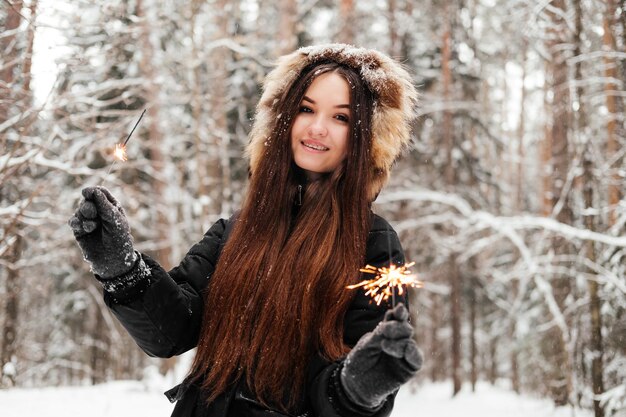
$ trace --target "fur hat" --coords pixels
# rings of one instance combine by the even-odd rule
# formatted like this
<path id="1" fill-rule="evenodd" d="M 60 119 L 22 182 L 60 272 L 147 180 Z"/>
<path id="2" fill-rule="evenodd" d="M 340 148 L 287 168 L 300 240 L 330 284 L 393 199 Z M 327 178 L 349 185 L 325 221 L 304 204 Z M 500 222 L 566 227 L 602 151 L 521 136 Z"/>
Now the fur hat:
<path id="1" fill-rule="evenodd" d="M 276 104 L 307 65 L 320 61 L 333 61 L 353 68 L 360 74 L 365 83 L 375 95 L 375 100 L 372 118 L 372 145 L 371 152 L 373 163 L 374 179 L 368 194 L 373 201 L 387 181 L 392 165 L 404 149 L 409 146 L 411 122 L 416 116 L 418 94 L 407 71 L 400 64 L 389 57 L 377 51 L 344 44 L 328 44 L 301 48 L 292 53 L 279 58 L 277 65 L 267 76 L 264 83 L 262 96 L 258 104 L 255 118 L 246 152 L 250 159 L 250 168 L 253 175 L 264 150 L 264 144 L 269 137 L 278 117 Z"/>

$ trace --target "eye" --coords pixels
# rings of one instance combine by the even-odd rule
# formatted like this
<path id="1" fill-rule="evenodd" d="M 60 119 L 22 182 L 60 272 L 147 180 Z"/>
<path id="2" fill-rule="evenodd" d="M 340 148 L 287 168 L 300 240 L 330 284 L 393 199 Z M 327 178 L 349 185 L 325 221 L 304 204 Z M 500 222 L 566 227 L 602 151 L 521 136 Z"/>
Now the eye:
<path id="1" fill-rule="evenodd" d="M 299 111 L 301 113 L 311 113 L 313 112 L 311 108 L 303 105 L 304 106 L 300 106 Z"/>
<path id="2" fill-rule="evenodd" d="M 339 114 L 335 116 L 336 119 L 342 122 L 347 123 L 349 122 L 349 117 L 347 115 L 343 114 Z"/>

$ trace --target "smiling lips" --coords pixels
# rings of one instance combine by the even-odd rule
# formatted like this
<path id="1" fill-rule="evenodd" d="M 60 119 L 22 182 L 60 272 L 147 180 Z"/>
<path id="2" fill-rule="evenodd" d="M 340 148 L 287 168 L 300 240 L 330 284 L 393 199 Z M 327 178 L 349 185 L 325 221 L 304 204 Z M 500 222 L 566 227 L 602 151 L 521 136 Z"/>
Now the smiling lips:
<path id="1" fill-rule="evenodd" d="M 306 148 L 315 151 L 319 152 L 328 151 L 329 149 L 319 142 L 317 141 L 308 140 L 304 140 L 300 143 Z"/>

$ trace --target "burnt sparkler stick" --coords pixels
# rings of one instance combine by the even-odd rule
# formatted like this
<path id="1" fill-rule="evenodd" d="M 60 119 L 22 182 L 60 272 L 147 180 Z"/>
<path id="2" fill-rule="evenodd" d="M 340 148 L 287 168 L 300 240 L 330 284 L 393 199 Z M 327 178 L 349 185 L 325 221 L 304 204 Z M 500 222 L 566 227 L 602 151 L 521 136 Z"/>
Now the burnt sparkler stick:
<path id="1" fill-rule="evenodd" d="M 110 166 L 105 178 L 106 179 L 112 170 L 115 164 L 119 160 L 123 162 L 127 160 L 126 150 L 126 146 L 133 133 L 146 112 L 146 109 L 144 109 L 125 141 L 121 144 L 116 144 L 115 147 L 114 154 L 115 158 L 113 162 Z"/>
<path id="2" fill-rule="evenodd" d="M 136 123 L 133 128 L 124 142 L 122 146 L 125 148 L 130 138 L 133 133 L 144 115 L 146 111 L 146 109 L 144 109 Z"/>

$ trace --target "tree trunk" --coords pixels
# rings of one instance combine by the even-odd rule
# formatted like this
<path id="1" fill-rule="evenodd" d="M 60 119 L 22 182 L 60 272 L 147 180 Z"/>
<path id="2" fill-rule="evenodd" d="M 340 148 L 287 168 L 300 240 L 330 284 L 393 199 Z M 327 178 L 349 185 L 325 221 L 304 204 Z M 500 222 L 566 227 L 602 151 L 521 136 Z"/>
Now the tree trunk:
<path id="1" fill-rule="evenodd" d="M 520 106 L 520 112 L 518 130 L 517 154 L 516 155 L 518 163 L 516 164 L 517 170 L 515 185 L 516 192 L 515 197 L 515 205 L 516 213 L 519 214 L 524 210 L 523 194 L 524 176 L 524 163 L 525 155 L 524 138 L 526 126 L 525 125 L 525 118 L 526 90 L 524 85 L 526 77 L 526 65 L 528 44 L 528 40 L 524 37 L 521 54 L 522 56 L 522 75 L 521 79 L 522 83 L 521 87 Z"/>
<path id="2" fill-rule="evenodd" d="M 340 31 L 338 35 L 339 41 L 343 43 L 351 44 L 355 44 L 355 37 L 354 28 L 355 24 L 354 13 L 354 7 L 353 0 L 340 0 L 339 13 L 339 20 L 342 22 Z"/>
<path id="3" fill-rule="evenodd" d="M 33 24 L 31 24 L 27 33 L 27 39 L 26 52 L 24 56 L 24 61 L 22 69 L 22 95 L 21 100 L 24 104 L 24 108 L 30 108 L 32 105 L 32 98 L 31 85 L 30 87 L 32 76 L 31 72 L 32 66 L 32 60 L 35 32 L 35 28 Z M 38 4 L 37 0 L 31 0 L 31 3 L 29 7 L 30 11 L 30 18 L 31 22 L 35 22 Z"/>
<path id="4" fill-rule="evenodd" d="M 393 57 L 401 59 L 400 54 L 401 45 L 400 42 L 401 39 L 398 32 L 399 26 L 396 18 L 398 10 L 397 0 L 388 0 L 388 26 L 390 46 L 389 49 L 389 54 Z"/>
<path id="5" fill-rule="evenodd" d="M 32 95 L 30 87 L 32 54 L 35 32 L 35 26 L 31 23 L 25 33 L 18 31 L 22 19 L 21 14 L 24 3 L 20 0 L 16 0 L 2 6 L 6 8 L 6 16 L 2 30 L 11 34 L 0 39 L 0 125 L 11 117 L 10 108 L 17 112 L 24 112 L 31 107 Z M 10 245 L 5 254 L 7 265 L 5 273 L 0 274 L 5 278 L 3 326 L 0 344 L 0 386 L 14 386 L 16 382 L 18 353 L 17 336 L 19 326 L 20 286 L 21 276 L 18 264 L 22 257 L 22 253 L 27 244 L 23 237 L 23 226 L 21 221 L 24 209 L 14 215 L 9 224 L 5 226 L 2 240 Z M 19 135 L 8 152 L 7 134 L 0 134 L 0 148 L 6 153 L 16 153 L 24 144 L 22 138 L 30 132 L 33 118 L 20 120 L 19 125 L 9 128 Z M 9 180 L 4 189 L 0 185 L 0 201 L 10 200 L 16 197 L 20 198 L 23 193 L 31 193 L 30 204 L 36 191 L 23 190 L 18 183 L 11 183 L 9 173 Z M 34 0 L 30 4 L 31 20 L 35 15 L 38 1 Z M 20 40 L 25 34 L 26 38 L 25 48 Z M 20 175 L 16 168 L 13 175 Z"/>
<path id="6" fill-rule="evenodd" d="M 212 51 L 210 58 L 212 65 L 210 74 L 209 93 L 210 108 L 209 112 L 212 122 L 209 135 L 210 139 L 209 158 L 210 198 L 211 198 L 210 213 L 215 214 L 226 215 L 225 206 L 229 204 L 224 199 L 225 184 L 224 179 L 224 162 L 223 158 L 227 158 L 227 151 L 229 134 L 227 116 L 228 78 L 228 63 L 233 60 L 227 47 L 221 46 Z M 227 0 L 219 0 L 216 9 L 220 11 L 215 16 L 217 29 L 214 39 L 221 39 L 230 37 L 229 27 L 230 17 L 227 11 L 229 7 L 235 7 L 234 3 Z"/>
<path id="7" fill-rule="evenodd" d="M 542 186 L 541 189 L 541 213 L 544 217 L 548 217 L 551 215 L 552 207 L 552 200 L 551 196 L 552 192 L 552 187 L 551 183 L 553 169 L 551 156 L 552 138 L 552 132 L 550 128 L 550 124 L 546 123 L 544 127 L 544 139 L 540 145 L 540 165 L 541 169 L 540 173 Z M 551 113 L 552 104 L 549 99 L 549 88 L 546 82 L 544 85 L 544 106 L 546 115 Z"/>
<path id="8" fill-rule="evenodd" d="M 515 188 L 514 210 L 515 214 L 519 215 L 524 211 L 523 188 L 525 149 L 524 143 L 525 127 L 525 114 L 526 92 L 525 86 L 526 72 L 526 61 L 527 55 L 528 41 L 525 37 L 522 41 L 521 62 L 522 69 L 520 103 L 520 114 L 519 118 L 517 148 L 515 152 L 516 168 L 516 176 L 514 180 Z M 510 375 L 512 388 L 516 393 L 520 394 L 520 382 L 518 361 L 517 320 L 517 315 L 513 314 L 510 318 L 509 333 L 509 339 L 511 340 L 510 355 L 509 353 L 511 374 Z M 511 282 L 511 292 L 510 299 L 513 300 L 517 299 L 519 290 L 519 278 Z"/>
<path id="9" fill-rule="evenodd" d="M 452 187 L 455 183 L 455 170 L 454 161 L 452 155 L 454 144 L 453 122 L 452 113 L 447 107 L 443 112 L 443 124 L 442 128 L 443 142 L 446 154 L 445 177 L 445 181 L 448 187 Z M 452 72 L 450 67 L 451 53 L 451 34 L 450 23 L 446 20 L 442 41 L 441 63 L 442 69 L 442 97 L 445 103 L 451 102 Z M 446 17 L 447 15 L 447 7 L 446 9 Z"/>
<path id="10" fill-rule="evenodd" d="M 208 177 L 208 172 L 207 150 L 204 144 L 206 132 L 206 112 L 204 106 L 204 100 L 206 96 L 206 90 L 203 84 L 202 70 L 203 66 L 199 64 L 203 58 L 201 52 L 202 46 L 205 42 L 204 37 L 197 34 L 197 18 L 200 11 L 202 0 L 193 0 L 191 6 L 190 29 L 190 36 L 192 44 L 192 50 L 191 50 L 193 66 L 192 72 L 193 80 L 193 85 L 191 93 L 192 132 L 195 149 L 194 155 L 196 166 L 196 172 L 195 172 L 197 184 L 196 193 L 197 196 L 209 196 Z M 201 204 L 200 216 L 201 222 L 199 233 L 202 233 L 208 229 L 209 225 L 210 212 L 208 204 Z M 196 201 L 203 201 L 199 199 Z"/>
<path id="11" fill-rule="evenodd" d="M 551 38 L 548 45 L 551 56 L 549 63 L 549 76 L 553 97 L 551 109 L 552 113 L 551 128 L 551 159 L 553 168 L 552 177 L 552 198 L 551 211 L 559 222 L 571 225 L 573 217 L 569 201 L 569 192 L 566 187 L 568 178 L 570 154 L 568 139 L 569 114 L 568 69 L 562 45 L 568 42 L 566 23 L 562 19 L 566 13 L 565 0 L 556 0 L 552 2 L 553 9 L 560 9 L 562 13 L 550 12 L 552 20 L 552 27 L 549 31 Z M 569 336 L 564 329 L 554 326 L 548 333 L 544 348 L 552 367 L 550 371 L 550 379 L 551 395 L 556 405 L 564 405 L 568 403 L 572 387 L 572 364 L 568 346 Z M 570 277 L 566 275 L 554 275 L 551 282 L 553 294 L 560 311 L 564 311 L 566 299 L 570 293 Z M 572 253 L 571 245 L 564 238 L 558 237 L 553 239 L 554 255 L 566 255 Z"/>
<path id="12" fill-rule="evenodd" d="M 606 105 L 608 113 L 607 130 L 607 159 L 613 162 L 610 170 L 608 192 L 609 215 L 608 220 L 609 226 L 614 225 L 617 219 L 616 209 L 621 197 L 622 176 L 618 173 L 621 169 L 621 158 L 614 158 L 620 150 L 619 138 L 617 134 L 617 115 L 618 117 L 616 94 L 618 90 L 617 86 L 614 81 L 618 79 L 617 64 L 614 58 L 610 57 L 604 54 L 604 70 L 606 82 L 605 86 L 606 100 Z M 606 52 L 616 50 L 613 34 L 613 24 L 615 13 L 615 7 L 614 0 L 606 0 L 606 7 L 603 20 L 603 36 L 602 43 Z"/>
<path id="13" fill-rule="evenodd" d="M 471 372 L 470 376 L 471 380 L 472 392 L 475 392 L 478 375 L 476 360 L 477 355 L 476 334 L 476 311 L 477 299 L 476 290 L 478 286 L 476 278 L 472 278 L 471 283 L 469 305 L 470 309 L 469 314 L 470 312 L 470 360 Z"/>
<path id="14" fill-rule="evenodd" d="M 621 38 L 621 43 L 620 52 L 624 52 L 626 48 L 626 0 L 619 0 L 619 8 L 621 12 L 619 16 L 620 18 L 620 30 L 622 35 Z M 626 60 L 621 59 L 621 77 L 622 83 L 626 83 Z"/>
<path id="15" fill-rule="evenodd" d="M 460 329 L 461 323 L 461 291 L 460 274 L 456 262 L 456 257 L 452 254 L 449 258 L 449 275 L 451 315 L 450 322 L 452 333 L 451 350 L 453 389 L 453 396 L 461 390 L 461 333 Z M 446 152 L 445 181 L 448 189 L 452 189 L 456 181 L 455 164 L 453 159 L 454 135 L 452 112 L 447 109 L 443 113 L 443 141 Z M 452 100 L 452 86 L 451 53 L 451 23 L 446 19 L 442 40 L 442 50 L 441 54 L 443 99 L 446 104 Z M 445 17 L 449 18 L 446 7 Z"/>
<path id="16" fill-rule="evenodd" d="M 451 348 L 452 360 L 453 395 L 455 395 L 461 390 L 462 380 L 461 357 L 461 347 L 462 343 L 461 334 L 461 275 L 454 255 L 449 258 L 450 274 L 451 298 L 451 317 L 452 339 L 452 344 Z"/>
<path id="17" fill-rule="evenodd" d="M 509 339 L 511 344 L 509 357 L 510 361 L 511 375 L 510 374 L 511 382 L 511 386 L 514 391 L 519 394 L 520 392 L 520 382 L 518 360 L 518 347 L 519 345 L 517 337 L 517 320 L 514 314 L 510 321 L 509 330 Z M 514 300 L 518 297 L 519 289 L 519 280 L 514 280 L 511 284 L 511 299 Z"/>
<path id="18" fill-rule="evenodd" d="M 604 352 L 603 348 L 602 329 L 601 303 L 599 295 L 598 281 L 592 278 L 588 280 L 589 296 L 589 306 L 591 318 L 591 344 L 590 349 L 592 356 L 591 372 L 592 388 L 594 395 L 594 411 L 595 417 L 604 417 L 604 409 L 598 396 L 604 393 L 603 372 L 603 356 Z M 586 251 L 587 258 L 592 262 L 595 262 L 595 248 L 592 241 L 588 241 Z M 588 184 L 585 184 L 585 205 L 589 203 L 588 199 L 592 199 L 592 191 L 588 191 Z M 591 215 L 586 218 L 586 224 L 590 231 L 594 231 L 589 226 L 593 227 L 593 219 Z M 591 174 L 586 171 L 591 167 L 585 167 L 585 177 Z"/>
<path id="19" fill-rule="evenodd" d="M 143 7 L 143 0 L 137 0 L 136 10 L 141 22 L 141 32 L 142 58 L 140 64 L 140 70 L 147 80 L 151 80 L 145 93 L 145 99 L 147 103 L 147 115 L 149 152 L 151 164 L 155 172 L 164 172 L 166 161 L 162 153 L 164 138 L 159 124 L 160 118 L 160 105 L 156 79 L 156 73 L 154 65 L 154 54 L 155 48 L 150 39 L 152 24 L 150 16 Z M 165 175 L 155 177 L 152 185 L 154 196 L 156 215 L 157 246 L 156 259 L 165 270 L 171 269 L 173 265 L 170 232 L 171 225 L 164 207 L 159 203 L 167 201 Z M 176 363 L 176 358 L 172 358 L 161 361 L 160 372 L 165 375 Z"/>
<path id="20" fill-rule="evenodd" d="M 20 275 L 16 265 L 21 257 L 23 238 L 17 233 L 16 239 L 9 250 L 8 257 L 10 264 L 6 271 L 5 292 L 5 303 L 4 322 L 2 336 L 2 345 L 0 361 L 0 386 L 14 386 L 17 372 L 16 365 L 17 339 L 19 303 L 20 285 Z"/>
<path id="21" fill-rule="evenodd" d="M 298 14 L 297 4 L 296 0 L 280 0 L 280 18 L 279 29 L 279 48 L 280 56 L 294 51 L 297 46 L 297 30 L 296 26 Z"/>
<path id="22" fill-rule="evenodd" d="M 147 116 L 149 152 L 151 164 L 155 172 L 163 172 L 165 161 L 162 151 L 164 139 L 159 123 L 160 119 L 160 104 L 158 94 L 154 64 L 154 48 L 150 39 L 152 25 L 149 16 L 143 8 L 143 0 L 137 0 L 136 10 L 138 16 L 141 20 L 141 32 L 142 58 L 140 64 L 141 73 L 150 81 L 144 95 L 147 105 Z M 158 247 L 157 260 L 167 271 L 172 267 L 171 250 L 169 240 L 170 223 L 160 204 L 155 204 L 157 223 L 155 227 L 158 232 Z M 159 202 L 167 201 L 165 194 L 165 176 L 156 179 L 151 183 L 154 191 L 154 201 Z"/>
<path id="23" fill-rule="evenodd" d="M 402 60 L 408 60 L 410 56 L 410 52 L 414 49 L 412 38 L 412 30 L 405 30 L 402 34 L 401 41 L 400 52 L 398 58 Z M 413 20 L 413 8 L 414 6 L 413 1 L 405 1 L 403 11 L 404 16 L 409 20 Z"/>
<path id="24" fill-rule="evenodd" d="M 488 376 L 489 382 L 494 386 L 498 377 L 497 354 L 497 348 L 500 337 L 494 336 L 493 337 L 489 344 L 489 365 Z"/>
<path id="25" fill-rule="evenodd" d="M 94 328 L 92 331 L 92 343 L 90 356 L 91 378 L 92 385 L 100 384 L 106 381 L 109 368 L 110 368 L 110 336 L 103 316 L 103 312 L 97 305 L 95 309 L 95 321 Z"/>
<path id="26" fill-rule="evenodd" d="M 443 377 L 442 372 L 446 367 L 446 355 L 438 336 L 439 329 L 441 328 L 442 324 L 441 318 L 443 314 L 440 297 L 438 294 L 432 294 L 432 305 L 430 321 L 431 325 L 430 332 L 430 344 L 431 356 L 433 363 L 430 369 L 430 379 L 433 381 L 440 381 Z"/>
<path id="27" fill-rule="evenodd" d="M 13 104 L 12 92 L 13 92 L 12 86 L 15 79 L 16 66 L 19 59 L 17 58 L 19 51 L 17 39 L 17 34 L 14 32 L 7 36 L 0 37 L 0 55 L 2 58 L 0 61 L 0 82 L 9 88 L 4 87 L 0 88 L 0 123 L 7 121 L 9 109 Z M 14 31 L 19 27 L 21 20 L 20 12 L 23 4 L 22 0 L 13 0 L 10 5 L 2 4 L 7 11 L 7 15 L 2 32 L 9 32 Z M 5 135 L 1 135 L 3 138 L 2 148 L 5 148 Z"/>
<path id="28" fill-rule="evenodd" d="M 593 401 L 595 417 L 604 417 L 604 409 L 597 395 L 604 393 L 603 380 L 603 353 L 601 303 L 598 291 L 597 273 L 589 269 L 587 273 L 591 277 L 587 280 L 589 293 L 590 332 L 591 372 L 592 391 L 596 397 Z M 585 227 L 590 231 L 595 232 L 597 228 L 593 212 L 595 180 L 593 173 L 594 169 L 593 156 L 591 150 L 591 138 L 584 137 L 582 182 L 583 186 L 583 196 L 586 215 L 584 219 Z M 575 55 L 580 55 L 582 42 L 581 36 L 583 32 L 583 21 L 581 0 L 574 1 L 576 16 L 576 30 Z M 576 90 L 579 103 L 579 108 L 576 114 L 577 130 L 582 135 L 586 130 L 588 120 L 582 100 L 583 94 L 583 89 L 580 85 Z M 613 97 L 607 93 L 607 100 L 612 99 L 606 104 L 609 111 L 609 121 L 607 142 L 616 141 L 615 134 L 615 114 L 610 109 L 615 110 Z M 607 34 L 610 29 L 609 21 L 613 10 L 613 0 L 608 0 L 604 22 L 605 33 L 604 41 L 610 41 L 611 33 Z M 596 263 L 596 248 L 593 240 L 587 240 L 585 244 L 585 255 L 591 264 Z M 582 80 L 582 64 L 579 60 L 575 66 L 575 74 L 576 80 Z M 610 202 L 609 227 L 615 219 L 614 207 Z M 619 195 L 619 190 L 611 192 L 611 188 L 618 188 L 612 183 L 609 188 L 609 203 L 613 193 Z M 613 156 L 609 153 L 608 158 Z"/>

